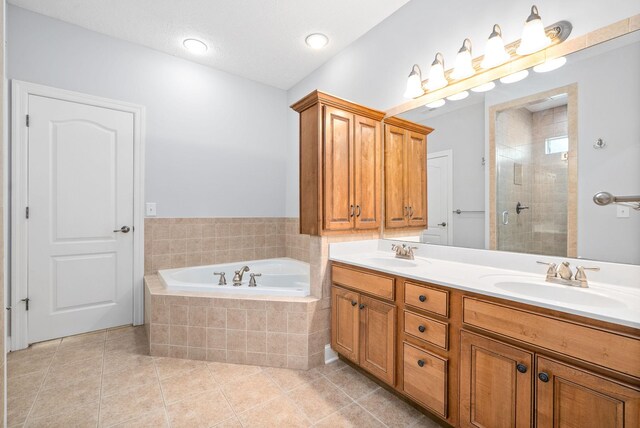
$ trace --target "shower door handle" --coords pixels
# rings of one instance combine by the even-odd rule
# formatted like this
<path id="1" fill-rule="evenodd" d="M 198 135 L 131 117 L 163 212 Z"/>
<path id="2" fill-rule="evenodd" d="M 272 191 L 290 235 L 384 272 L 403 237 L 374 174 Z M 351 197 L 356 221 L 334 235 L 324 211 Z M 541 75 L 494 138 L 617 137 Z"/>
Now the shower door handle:
<path id="1" fill-rule="evenodd" d="M 507 225 L 509 222 L 509 212 L 507 211 L 503 211 L 502 214 L 502 223 L 503 225 Z"/>

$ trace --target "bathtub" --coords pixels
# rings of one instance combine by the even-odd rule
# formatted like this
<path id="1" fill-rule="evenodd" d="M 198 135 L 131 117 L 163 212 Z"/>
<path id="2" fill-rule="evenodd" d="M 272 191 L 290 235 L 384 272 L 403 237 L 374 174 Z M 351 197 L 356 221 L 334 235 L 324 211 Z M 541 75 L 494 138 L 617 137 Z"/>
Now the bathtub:
<path id="1" fill-rule="evenodd" d="M 202 266 L 161 270 L 157 271 L 164 284 L 170 290 L 174 290 L 231 294 L 275 296 L 308 296 L 310 288 L 309 279 L 310 275 L 309 264 L 290 258 L 267 259 Z M 242 285 L 233 287 L 233 278 L 235 271 L 240 269 L 244 266 L 249 266 L 250 271 L 244 273 Z M 222 286 L 218 285 L 218 276 L 213 272 L 225 272 L 227 285 Z M 257 287 L 248 287 L 251 273 L 262 273 L 261 277 L 256 277 Z"/>

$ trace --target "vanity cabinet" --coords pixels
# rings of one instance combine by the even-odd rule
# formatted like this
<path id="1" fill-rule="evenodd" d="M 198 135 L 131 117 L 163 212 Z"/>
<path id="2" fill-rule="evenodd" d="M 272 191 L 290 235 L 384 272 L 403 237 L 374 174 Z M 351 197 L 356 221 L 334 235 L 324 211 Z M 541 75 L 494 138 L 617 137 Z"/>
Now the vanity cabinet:
<path id="1" fill-rule="evenodd" d="M 433 129 L 415 123 L 394 117 L 385 119 L 385 140 L 384 147 L 385 163 L 384 167 L 385 175 L 385 227 L 390 228 L 425 228 L 427 224 L 427 176 L 426 172 L 427 136 Z"/>
<path id="2" fill-rule="evenodd" d="M 349 233 L 379 229 L 381 225 L 382 207 L 381 193 L 382 147 L 381 123 L 384 113 L 318 91 L 314 91 L 290 107 L 300 113 L 300 233 L 314 235 Z"/>

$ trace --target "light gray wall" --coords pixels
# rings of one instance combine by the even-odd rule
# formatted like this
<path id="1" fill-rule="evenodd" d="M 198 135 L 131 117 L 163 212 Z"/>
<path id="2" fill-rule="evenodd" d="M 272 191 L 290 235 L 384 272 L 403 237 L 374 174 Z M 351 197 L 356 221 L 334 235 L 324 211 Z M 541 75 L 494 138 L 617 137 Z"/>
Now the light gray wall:
<path id="1" fill-rule="evenodd" d="M 7 77 L 139 104 L 146 107 L 146 200 L 156 202 L 159 216 L 167 217 L 222 216 L 283 216 L 285 203 L 287 99 L 284 91 L 146 48 L 97 33 L 9 5 L 7 9 Z"/>

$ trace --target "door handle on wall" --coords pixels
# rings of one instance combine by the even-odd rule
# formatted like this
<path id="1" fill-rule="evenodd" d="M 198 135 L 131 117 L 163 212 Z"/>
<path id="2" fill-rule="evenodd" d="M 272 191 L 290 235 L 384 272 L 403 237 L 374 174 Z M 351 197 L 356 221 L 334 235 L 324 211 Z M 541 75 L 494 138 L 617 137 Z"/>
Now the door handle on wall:
<path id="1" fill-rule="evenodd" d="M 503 211 L 502 214 L 502 223 L 503 225 L 507 225 L 509 222 L 509 215 L 508 211 Z"/>
<path id="2" fill-rule="evenodd" d="M 123 226 L 119 229 L 113 230 L 113 232 L 118 232 L 127 233 L 131 230 L 130 227 L 127 226 Z"/>
<path id="3" fill-rule="evenodd" d="M 447 223 L 445 222 L 441 222 L 443 223 L 439 223 L 438 225 L 444 227 L 448 226 L 447 225 Z"/>

